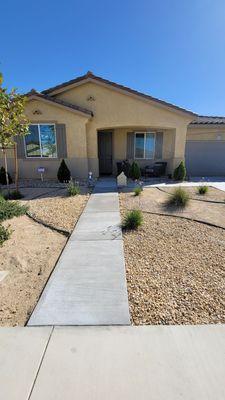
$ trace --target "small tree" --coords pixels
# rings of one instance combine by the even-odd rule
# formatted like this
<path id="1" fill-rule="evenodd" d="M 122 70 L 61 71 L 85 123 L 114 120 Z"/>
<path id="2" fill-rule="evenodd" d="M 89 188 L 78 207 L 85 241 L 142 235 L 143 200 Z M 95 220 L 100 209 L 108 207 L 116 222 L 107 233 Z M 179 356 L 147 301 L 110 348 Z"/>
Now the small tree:
<path id="1" fill-rule="evenodd" d="M 3 152 L 4 161 L 5 165 L 5 173 L 7 186 L 9 186 L 9 180 L 7 158 L 7 154 L 6 149 L 17 145 L 14 140 L 14 136 L 23 136 L 27 134 L 29 130 L 29 123 L 27 118 L 25 115 L 25 106 L 26 100 L 25 96 L 17 93 L 15 89 L 13 89 L 9 92 L 7 92 L 7 89 L 2 87 L 3 78 L 0 72 L 0 146 Z M 18 186 L 18 172 L 16 166 L 16 186 Z M 17 159 L 16 164 L 17 166 Z"/>
<path id="2" fill-rule="evenodd" d="M 2 166 L 0 169 L 0 184 L 3 185 L 7 185 L 6 174 L 5 168 Z M 9 184 L 12 183 L 12 179 L 9 173 L 8 174 L 8 180 Z"/>
<path id="3" fill-rule="evenodd" d="M 140 179 L 141 175 L 141 173 L 139 165 L 138 166 L 137 162 L 134 161 L 131 166 L 130 175 L 133 180 Z"/>
<path id="4" fill-rule="evenodd" d="M 64 182 L 69 182 L 70 178 L 71 178 L 71 174 L 69 169 L 66 164 L 64 158 L 61 162 L 60 166 L 59 167 L 57 175 L 59 182 L 63 183 Z"/>
<path id="5" fill-rule="evenodd" d="M 181 181 L 183 181 L 185 179 L 186 175 L 186 170 L 184 162 L 185 161 L 181 161 L 177 168 L 175 168 L 173 176 L 174 180 Z"/>

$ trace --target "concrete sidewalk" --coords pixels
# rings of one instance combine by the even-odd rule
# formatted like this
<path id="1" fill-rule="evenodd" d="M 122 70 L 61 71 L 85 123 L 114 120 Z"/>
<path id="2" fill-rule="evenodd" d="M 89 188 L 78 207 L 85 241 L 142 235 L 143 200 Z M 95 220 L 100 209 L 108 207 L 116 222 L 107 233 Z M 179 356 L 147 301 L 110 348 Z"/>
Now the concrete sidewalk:
<path id="1" fill-rule="evenodd" d="M 126 325 L 130 323 L 126 283 L 124 258 L 118 195 L 115 179 L 99 180 L 64 250 L 28 323 L 29 326 L 55 325 Z"/>
<path id="2" fill-rule="evenodd" d="M 0 328 L 0 387 L 1 399 L 8 400 L 69 400 L 73 399 L 86 400 L 116 400 L 120 399 L 135 400 L 225 400 L 225 325 L 203 325 L 201 326 L 176 326 L 102 327 L 64 327 L 52 328 Z"/>

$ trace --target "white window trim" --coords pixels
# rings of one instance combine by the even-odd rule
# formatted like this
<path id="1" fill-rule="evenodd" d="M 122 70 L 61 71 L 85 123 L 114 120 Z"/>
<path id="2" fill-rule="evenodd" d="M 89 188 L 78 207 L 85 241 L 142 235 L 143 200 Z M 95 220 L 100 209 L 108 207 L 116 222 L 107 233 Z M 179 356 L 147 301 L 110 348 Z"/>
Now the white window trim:
<path id="1" fill-rule="evenodd" d="M 147 131 L 149 132 L 143 131 L 145 132 L 137 131 L 139 132 L 135 132 L 134 149 L 134 159 L 139 160 L 150 159 L 154 159 L 155 157 L 155 146 L 156 138 L 156 134 L 155 132 Z M 139 134 L 144 134 L 144 157 L 140 158 L 137 158 L 136 155 L 136 135 Z M 154 136 L 154 143 L 153 156 L 151 157 L 146 158 L 145 156 L 146 142 L 146 135 L 148 134 L 153 134 Z"/>
<path id="2" fill-rule="evenodd" d="M 54 123 L 32 123 L 28 125 L 31 125 L 38 126 L 39 141 L 40 145 L 40 149 L 41 155 L 36 157 L 34 156 L 29 156 L 27 155 L 26 140 L 26 136 L 23 137 L 24 141 L 25 155 L 27 160 L 28 159 L 57 159 L 58 157 L 57 139 L 56 134 L 56 124 Z M 41 141 L 40 126 L 42 125 L 53 125 L 54 127 L 55 138 L 56 150 L 56 156 L 54 157 L 47 157 L 43 156 L 42 152 Z"/>

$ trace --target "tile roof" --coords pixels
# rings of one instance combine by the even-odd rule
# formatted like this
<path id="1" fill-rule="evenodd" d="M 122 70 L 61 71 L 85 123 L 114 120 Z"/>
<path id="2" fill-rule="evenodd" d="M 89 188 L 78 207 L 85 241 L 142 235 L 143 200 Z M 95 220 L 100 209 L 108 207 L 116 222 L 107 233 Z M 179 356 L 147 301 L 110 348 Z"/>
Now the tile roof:
<path id="1" fill-rule="evenodd" d="M 225 124 L 225 117 L 213 116 L 201 116 L 199 115 L 196 119 L 191 122 L 190 125 L 221 125 Z"/>
<path id="2" fill-rule="evenodd" d="M 90 116 L 93 116 L 93 112 L 92 111 L 74 104 L 72 104 L 66 101 L 59 99 L 54 98 L 51 96 L 41 93 L 38 92 L 33 89 L 28 93 L 26 94 L 26 98 L 27 97 L 35 96 L 48 101 L 58 104 L 82 113 L 86 114 Z"/>
<path id="3" fill-rule="evenodd" d="M 192 115 L 196 115 L 196 114 L 190 111 L 175 105 L 159 99 L 143 93 L 122 85 L 105 79 L 101 77 L 95 75 L 90 71 L 89 70 L 86 74 L 71 80 L 42 91 L 43 94 L 51 94 L 52 92 L 57 91 L 64 88 L 88 79 L 92 80 L 112 86 L 116 88 L 124 91 L 144 98 L 148 100 L 154 101 L 163 105 L 174 109 L 178 111 L 184 112 Z"/>

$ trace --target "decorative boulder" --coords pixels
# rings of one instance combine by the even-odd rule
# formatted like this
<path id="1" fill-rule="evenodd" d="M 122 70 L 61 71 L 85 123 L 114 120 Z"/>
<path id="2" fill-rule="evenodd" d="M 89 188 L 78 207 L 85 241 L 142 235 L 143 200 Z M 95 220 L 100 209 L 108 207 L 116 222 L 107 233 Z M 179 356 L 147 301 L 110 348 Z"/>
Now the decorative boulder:
<path id="1" fill-rule="evenodd" d="M 127 186 L 127 178 L 125 174 L 123 173 L 125 172 L 121 172 L 117 177 L 117 185 L 118 187 Z"/>

